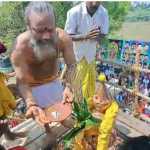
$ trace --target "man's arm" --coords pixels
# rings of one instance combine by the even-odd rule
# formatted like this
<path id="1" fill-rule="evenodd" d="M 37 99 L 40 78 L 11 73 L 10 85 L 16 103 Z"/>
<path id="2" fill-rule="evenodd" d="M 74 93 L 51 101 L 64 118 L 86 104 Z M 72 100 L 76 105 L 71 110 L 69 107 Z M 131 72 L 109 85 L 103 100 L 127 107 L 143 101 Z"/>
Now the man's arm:
<path id="1" fill-rule="evenodd" d="M 67 17 L 65 25 L 65 31 L 69 34 L 73 41 L 81 41 L 86 39 L 86 35 L 78 34 L 77 33 L 77 26 L 78 14 L 78 10 L 76 10 L 72 9 L 67 12 Z"/>
<path id="2" fill-rule="evenodd" d="M 71 37 L 72 41 L 81 41 L 89 39 L 89 37 L 87 35 L 83 34 L 77 34 L 77 30 L 78 24 L 77 26 L 78 15 L 79 17 L 78 12 L 78 10 L 72 10 L 74 9 L 70 10 L 67 12 L 67 17 L 65 26 L 65 30 L 69 35 Z"/>
<path id="3" fill-rule="evenodd" d="M 73 50 L 73 46 L 71 38 L 64 32 L 62 30 L 61 34 L 62 38 L 62 42 L 61 47 L 62 51 L 66 66 L 65 65 L 65 70 L 64 77 L 67 83 L 68 83 L 72 84 L 72 80 L 73 81 L 76 69 L 76 63 L 75 56 Z"/>
<path id="4" fill-rule="evenodd" d="M 100 40 L 105 37 L 106 34 L 102 33 L 100 27 L 98 27 L 92 30 L 86 34 L 70 34 L 68 33 L 72 40 L 73 41 L 82 41 L 90 39 L 95 39 L 99 41 Z"/>
<path id="5" fill-rule="evenodd" d="M 80 41 L 87 40 L 88 39 L 87 35 L 77 34 L 69 34 L 73 42 L 74 41 Z"/>
<path id="6" fill-rule="evenodd" d="M 28 108 L 29 107 L 32 105 L 35 105 L 34 99 L 33 98 L 31 89 L 28 85 L 25 80 L 25 75 L 26 77 L 28 76 L 26 70 L 27 70 L 27 66 L 21 53 L 21 50 L 16 50 L 18 49 L 14 50 L 11 56 L 12 65 L 13 65 L 16 75 L 17 83 L 18 83 L 18 87 L 19 89 L 21 94 L 25 100 Z"/>
<path id="7" fill-rule="evenodd" d="M 70 86 L 71 88 L 75 90 L 78 86 L 78 83 L 76 82 L 77 76 L 77 67 L 75 57 L 73 50 L 73 46 L 71 38 L 63 31 L 61 31 L 60 38 L 62 39 L 61 42 L 61 48 L 65 62 L 66 66 L 65 67 L 65 71 L 63 73 L 63 78 L 66 84 Z"/>

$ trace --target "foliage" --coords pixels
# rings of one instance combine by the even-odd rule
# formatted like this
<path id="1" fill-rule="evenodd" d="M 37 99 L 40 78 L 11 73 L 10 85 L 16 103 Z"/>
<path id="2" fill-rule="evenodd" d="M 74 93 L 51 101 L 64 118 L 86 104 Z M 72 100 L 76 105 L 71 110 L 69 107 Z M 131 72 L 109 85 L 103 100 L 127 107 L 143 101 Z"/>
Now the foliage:
<path id="1" fill-rule="evenodd" d="M 24 32 L 26 28 L 24 18 L 24 12 L 25 8 L 29 2 L 3 2 L 0 6 L 0 22 L 1 26 L 0 27 L 0 40 L 4 41 L 9 50 L 11 47 L 13 42 L 19 33 L 20 33 Z M 63 28 L 65 23 L 67 11 L 71 8 L 71 2 L 52 2 L 52 4 L 54 7 L 54 8 L 56 14 L 57 22 L 56 22 L 59 27 Z"/>
<path id="2" fill-rule="evenodd" d="M 7 2 L 3 3 L 0 9 L 0 25 L 1 23 L 0 30 L 0 39 L 5 42 L 6 46 L 9 48 L 11 47 L 12 43 L 16 37 L 19 33 L 24 31 L 25 29 L 25 25 L 23 17 L 24 13 L 24 7 L 26 3 L 26 2 L 23 3 L 19 2 Z"/>
<path id="3" fill-rule="evenodd" d="M 72 6 L 72 2 L 71 2 L 65 1 L 67 2 L 52 2 L 52 4 L 54 8 L 56 14 L 56 18 L 57 22 L 56 23 L 58 27 L 64 28 L 65 23 L 66 19 L 67 12 Z"/>
<path id="4" fill-rule="evenodd" d="M 0 40 L 4 41 L 9 50 L 10 49 L 12 45 L 12 43 L 15 39 L 18 34 L 24 31 L 25 31 L 26 28 L 24 18 L 24 12 L 25 8 L 29 2 L 23 2 L 19 1 L 21 2 L 2 2 L 0 6 L 0 25 L 1 23 L 0 30 Z M 108 9 L 110 22 L 110 31 L 112 31 L 116 30 L 120 27 L 129 8 L 129 2 L 104 2 L 104 6 Z M 66 15 L 68 10 L 73 6 L 73 2 L 51 2 L 54 7 L 57 22 L 56 22 L 59 27 L 63 28 L 66 20 Z"/>
<path id="5" fill-rule="evenodd" d="M 104 7 L 108 10 L 109 17 L 110 29 L 111 34 L 114 31 L 118 30 L 121 26 L 129 10 L 130 6 L 130 2 L 116 2 L 110 1 L 112 2 L 108 1 L 110 2 L 103 2 Z"/>
<path id="6" fill-rule="evenodd" d="M 101 121 L 93 117 L 91 113 L 88 109 L 88 106 L 85 98 L 79 101 L 74 100 L 73 103 L 73 113 L 77 122 L 76 127 L 74 127 L 66 136 L 65 134 L 64 141 L 65 149 L 67 150 L 71 145 L 74 138 L 81 130 L 88 126 L 94 126 L 99 124 L 100 122 Z"/>
<path id="7" fill-rule="evenodd" d="M 139 7 L 137 8 L 133 8 L 131 9 L 126 17 L 126 21 L 131 22 L 135 22 L 146 21 L 150 21 L 150 8 L 145 8 Z"/>

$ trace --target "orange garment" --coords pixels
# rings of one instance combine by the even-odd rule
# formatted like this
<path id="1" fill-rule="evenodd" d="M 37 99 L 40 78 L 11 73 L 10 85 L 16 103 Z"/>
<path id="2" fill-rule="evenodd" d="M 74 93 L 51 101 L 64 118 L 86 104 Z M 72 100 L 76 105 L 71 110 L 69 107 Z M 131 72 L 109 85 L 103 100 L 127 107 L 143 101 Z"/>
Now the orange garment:
<path id="1" fill-rule="evenodd" d="M 37 86 L 48 83 L 57 79 L 59 77 L 57 76 L 49 76 L 49 77 L 38 80 L 38 81 L 33 79 L 29 81 L 28 82 L 29 86 L 32 87 Z"/>

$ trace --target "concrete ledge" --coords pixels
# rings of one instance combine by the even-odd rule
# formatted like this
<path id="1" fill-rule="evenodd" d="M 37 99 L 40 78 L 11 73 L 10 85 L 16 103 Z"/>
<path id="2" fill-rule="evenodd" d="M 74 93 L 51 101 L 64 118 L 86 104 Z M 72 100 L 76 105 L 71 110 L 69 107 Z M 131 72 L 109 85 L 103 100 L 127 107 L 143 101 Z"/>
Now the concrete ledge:
<path id="1" fill-rule="evenodd" d="M 43 128 L 36 123 L 33 119 L 28 119 L 11 130 L 16 132 L 21 131 L 27 131 L 27 137 L 25 138 L 18 139 L 14 141 L 12 141 L 6 140 L 4 136 L 3 135 L 0 139 L 0 143 L 4 145 L 7 149 L 12 147 L 20 145 L 20 146 L 24 146 L 29 150 L 40 150 L 40 146 L 41 148 L 43 144 L 44 139 L 45 141 L 45 136 L 46 136 L 44 128 Z M 54 132 L 57 136 L 58 138 L 62 136 L 62 135 L 68 131 L 69 130 L 60 124 L 58 123 L 51 123 L 50 125 L 52 132 Z M 70 119 L 69 121 L 71 121 Z"/>

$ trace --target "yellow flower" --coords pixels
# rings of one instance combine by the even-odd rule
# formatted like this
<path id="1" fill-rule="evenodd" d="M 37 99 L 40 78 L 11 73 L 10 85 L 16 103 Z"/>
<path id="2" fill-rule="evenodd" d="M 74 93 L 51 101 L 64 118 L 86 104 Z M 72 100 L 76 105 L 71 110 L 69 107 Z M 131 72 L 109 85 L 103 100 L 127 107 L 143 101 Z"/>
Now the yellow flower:
<path id="1" fill-rule="evenodd" d="M 104 73 L 102 73 L 98 76 L 98 80 L 101 82 L 106 82 L 106 77 Z"/>

